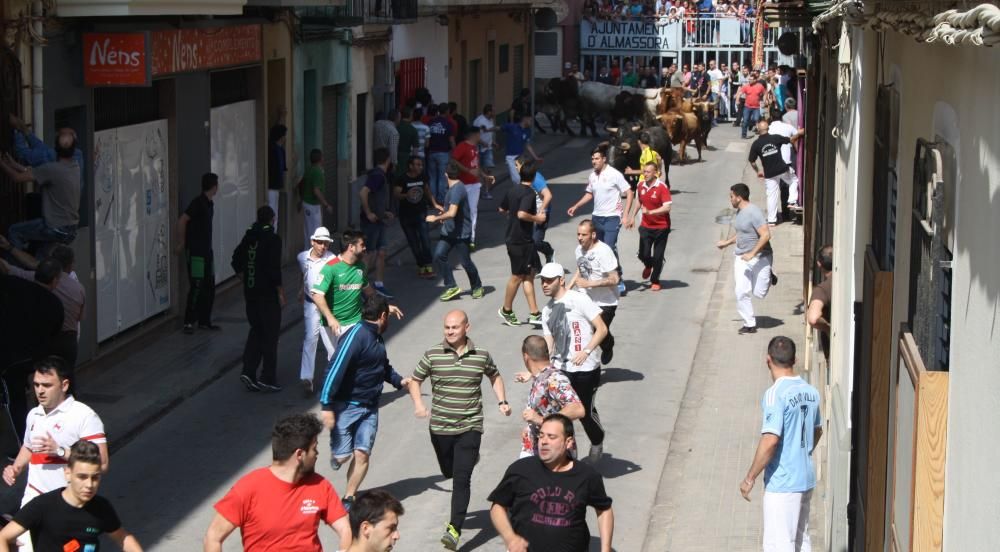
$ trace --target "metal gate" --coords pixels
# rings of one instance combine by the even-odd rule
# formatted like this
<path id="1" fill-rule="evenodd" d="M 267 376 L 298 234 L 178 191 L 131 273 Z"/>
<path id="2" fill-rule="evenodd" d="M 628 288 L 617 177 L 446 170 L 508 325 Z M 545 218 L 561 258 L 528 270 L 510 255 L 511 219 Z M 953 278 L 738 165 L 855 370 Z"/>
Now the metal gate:
<path id="1" fill-rule="evenodd" d="M 398 105 L 401 108 L 411 98 L 415 95 L 416 90 L 425 86 L 425 57 L 404 59 L 400 61 L 399 66 L 396 72 L 396 94 Z"/>

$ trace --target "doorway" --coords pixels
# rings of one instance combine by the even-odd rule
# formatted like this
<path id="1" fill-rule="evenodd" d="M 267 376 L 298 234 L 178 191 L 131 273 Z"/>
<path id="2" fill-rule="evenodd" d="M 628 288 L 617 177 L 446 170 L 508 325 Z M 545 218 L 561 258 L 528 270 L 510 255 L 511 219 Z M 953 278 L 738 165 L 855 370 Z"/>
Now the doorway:
<path id="1" fill-rule="evenodd" d="M 470 119 L 474 118 L 480 107 L 480 89 L 481 67 L 481 60 L 477 59 L 469 62 L 469 87 L 468 106 L 466 111 Z"/>
<path id="2" fill-rule="evenodd" d="M 367 93 L 357 94 L 356 101 L 356 126 L 355 133 L 356 155 L 356 172 L 358 176 L 366 174 L 368 166 L 367 159 L 368 143 L 367 139 L 368 109 L 367 110 L 368 97 Z"/>

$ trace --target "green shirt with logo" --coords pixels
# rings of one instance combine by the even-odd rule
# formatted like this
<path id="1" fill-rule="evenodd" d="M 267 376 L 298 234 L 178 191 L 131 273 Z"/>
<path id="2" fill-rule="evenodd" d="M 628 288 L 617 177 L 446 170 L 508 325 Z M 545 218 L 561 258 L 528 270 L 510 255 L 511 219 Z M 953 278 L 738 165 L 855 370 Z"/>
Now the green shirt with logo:
<path id="1" fill-rule="evenodd" d="M 361 294 L 363 289 L 368 286 L 367 269 L 363 263 L 349 264 L 344 261 L 339 256 L 332 259 L 321 269 L 317 280 L 312 289 L 313 293 L 322 293 L 333 315 L 341 325 L 355 324 L 361 320 L 362 312 Z M 323 326 L 327 324 L 325 318 L 321 317 Z"/>
<path id="2" fill-rule="evenodd" d="M 311 164 L 303 177 L 302 202 L 312 205 L 319 205 L 319 200 L 316 194 L 316 189 L 325 194 L 325 177 L 323 167 Z"/>

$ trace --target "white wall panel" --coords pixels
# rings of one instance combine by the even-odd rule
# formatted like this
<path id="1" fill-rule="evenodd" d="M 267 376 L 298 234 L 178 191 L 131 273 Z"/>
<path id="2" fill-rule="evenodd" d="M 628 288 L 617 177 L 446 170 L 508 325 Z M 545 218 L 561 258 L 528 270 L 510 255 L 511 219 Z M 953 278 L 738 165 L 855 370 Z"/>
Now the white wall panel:
<path id="1" fill-rule="evenodd" d="M 219 176 L 219 190 L 214 200 L 213 237 L 214 265 L 216 282 L 220 282 L 234 275 L 230 263 L 233 251 L 256 218 L 257 198 L 255 187 L 257 180 L 257 163 L 255 109 L 255 101 L 250 100 L 213 108 L 210 115 L 211 135 L 211 171 Z"/>

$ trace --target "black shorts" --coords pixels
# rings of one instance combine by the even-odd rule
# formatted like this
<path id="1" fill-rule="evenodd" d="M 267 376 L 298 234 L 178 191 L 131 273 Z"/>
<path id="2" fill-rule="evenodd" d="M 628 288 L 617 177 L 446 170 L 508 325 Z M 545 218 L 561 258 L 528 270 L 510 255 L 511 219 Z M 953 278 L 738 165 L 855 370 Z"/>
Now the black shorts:
<path id="1" fill-rule="evenodd" d="M 533 243 L 525 244 L 507 244 L 507 251 L 510 262 L 512 275 L 525 276 L 530 276 L 540 271 L 541 265 L 539 257 Z"/>

